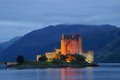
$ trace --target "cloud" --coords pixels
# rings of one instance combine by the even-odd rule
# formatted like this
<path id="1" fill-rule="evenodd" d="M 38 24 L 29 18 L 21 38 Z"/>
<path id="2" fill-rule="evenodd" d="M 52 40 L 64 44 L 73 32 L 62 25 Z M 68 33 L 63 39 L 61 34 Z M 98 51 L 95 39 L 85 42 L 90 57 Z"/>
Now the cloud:
<path id="1" fill-rule="evenodd" d="M 24 23 L 26 22 L 22 22 L 8 21 L 0 21 L 0 35 L 1 33 L 0 38 L 0 42 L 3 42 L 8 40 L 14 37 L 18 36 L 22 36 L 27 33 L 33 30 L 43 28 L 41 27 L 45 26 L 39 23 L 29 23 L 31 22 L 27 23 L 29 22 Z"/>
<path id="2" fill-rule="evenodd" d="M 119 0 L 102 0 L 104 1 L 98 0 L 0 0 L 0 34 L 3 34 L 4 32 L 4 37 L 6 36 L 6 38 L 1 37 L 0 38 L 1 41 L 6 40 L 11 37 L 17 36 L 18 35 L 22 35 L 35 29 L 42 28 L 45 26 L 50 24 L 65 23 L 90 24 L 111 24 L 115 25 L 120 26 L 120 22 L 119 24 L 120 18 L 120 9 L 119 11 L 120 4 L 119 6 L 120 2 Z M 12 34 L 11 33 L 11 32 L 15 32 Z M 7 34 L 11 34 L 11 35 L 7 35 Z M 13 35 L 15 36 L 12 36 Z"/>
<path id="3" fill-rule="evenodd" d="M 4 30 L 8 29 L 19 30 L 23 30 L 28 29 L 26 30 L 31 30 L 31 28 L 40 28 L 39 26 L 43 26 L 41 25 L 43 24 L 37 23 L 25 22 L 11 21 L 0 21 L 0 29 L 6 29 Z M 38 26 L 36 25 L 40 25 Z M 33 30 L 34 29 L 32 29 L 32 30 Z"/>

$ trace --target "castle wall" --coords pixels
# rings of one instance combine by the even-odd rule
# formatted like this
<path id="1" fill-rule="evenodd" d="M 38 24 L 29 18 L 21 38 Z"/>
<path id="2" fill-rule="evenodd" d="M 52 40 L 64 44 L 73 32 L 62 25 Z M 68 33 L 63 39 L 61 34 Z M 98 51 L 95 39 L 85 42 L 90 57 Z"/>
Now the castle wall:
<path id="1" fill-rule="evenodd" d="M 82 38 L 80 36 L 76 36 L 78 37 L 72 39 L 72 36 L 70 39 L 66 39 L 62 34 L 61 47 L 61 52 L 63 55 L 70 54 L 82 54 Z"/>
<path id="2" fill-rule="evenodd" d="M 88 52 L 84 52 L 83 55 L 84 56 L 86 57 L 86 61 L 89 63 L 93 63 L 94 61 L 94 52 L 92 51 L 86 51 Z"/>
<path id="3" fill-rule="evenodd" d="M 81 54 L 83 53 L 82 49 L 83 50 L 82 46 L 83 48 L 82 43 L 82 37 L 79 37 L 79 43 L 78 41 L 79 46 L 78 44 L 79 52 Z"/>
<path id="4" fill-rule="evenodd" d="M 65 45 L 66 47 L 66 42 L 63 38 L 61 41 L 61 52 L 64 56 L 65 55 L 67 54 L 66 50 L 67 52 Z"/>

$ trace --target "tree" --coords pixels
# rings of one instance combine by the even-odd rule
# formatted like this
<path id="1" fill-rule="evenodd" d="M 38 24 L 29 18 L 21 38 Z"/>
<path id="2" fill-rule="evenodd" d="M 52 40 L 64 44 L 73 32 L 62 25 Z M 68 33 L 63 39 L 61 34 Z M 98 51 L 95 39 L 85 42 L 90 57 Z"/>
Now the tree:
<path id="1" fill-rule="evenodd" d="M 21 64 L 25 62 L 24 57 L 21 55 L 19 55 L 16 60 L 19 64 Z"/>
<path id="2" fill-rule="evenodd" d="M 60 58 L 60 60 L 65 61 L 67 57 L 65 55 L 61 55 Z"/>
<path id="3" fill-rule="evenodd" d="M 46 56 L 41 56 L 40 58 L 39 56 L 39 61 L 46 61 L 47 60 Z"/>
<path id="4" fill-rule="evenodd" d="M 86 57 L 85 57 L 81 55 L 75 55 L 76 60 L 81 62 L 85 62 Z"/>
<path id="5" fill-rule="evenodd" d="M 61 62 L 57 59 L 53 58 L 53 63 L 58 64 Z"/>

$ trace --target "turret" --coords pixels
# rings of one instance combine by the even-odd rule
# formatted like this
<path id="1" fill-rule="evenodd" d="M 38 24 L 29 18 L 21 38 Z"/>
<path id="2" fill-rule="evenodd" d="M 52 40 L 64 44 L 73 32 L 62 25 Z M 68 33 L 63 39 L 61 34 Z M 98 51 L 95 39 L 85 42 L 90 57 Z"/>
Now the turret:
<path id="1" fill-rule="evenodd" d="M 64 39 L 64 33 L 62 33 L 62 39 Z"/>

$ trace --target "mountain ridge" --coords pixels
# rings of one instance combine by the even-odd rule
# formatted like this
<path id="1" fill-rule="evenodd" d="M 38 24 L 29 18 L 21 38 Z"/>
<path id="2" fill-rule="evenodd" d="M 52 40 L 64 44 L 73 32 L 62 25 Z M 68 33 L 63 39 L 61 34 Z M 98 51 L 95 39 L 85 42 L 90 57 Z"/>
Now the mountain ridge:
<path id="1" fill-rule="evenodd" d="M 102 52 L 104 52 L 105 51 L 103 47 L 108 44 L 111 44 L 112 40 L 113 42 L 115 37 L 116 40 L 118 36 L 119 37 L 120 28 L 117 27 L 112 25 L 86 25 L 74 24 L 70 25 L 64 24 L 60 24 L 58 25 L 54 25 L 56 26 L 51 25 L 45 28 L 40 29 L 36 30 L 33 31 L 27 34 L 21 38 L 20 39 L 5 50 L 1 52 L 0 53 L 0 60 L 3 61 L 15 61 L 15 60 L 18 55 L 22 55 L 28 60 L 35 60 L 36 55 L 39 54 L 44 54 L 46 52 L 53 51 L 55 47 L 60 48 L 60 43 L 61 35 L 62 33 L 67 34 L 74 34 L 78 33 L 82 35 L 83 37 L 83 48 L 86 50 L 93 50 L 95 51 L 95 55 L 98 54 L 98 55 L 96 56 L 100 56 L 99 54 L 104 54 L 99 52 L 101 52 L 100 50 L 100 49 L 104 50 Z M 101 57 L 97 58 L 99 59 L 98 62 L 102 62 Z M 7 55 L 5 55 L 1 54 L 3 53 Z M 112 33 L 115 32 L 114 34 Z M 95 59 L 97 60 L 96 57 Z"/>
<path id="2" fill-rule="evenodd" d="M 1 42 L 0 45 L 0 51 L 1 51 L 7 48 L 22 37 L 19 36 L 17 37 L 15 37 L 10 40 L 5 42 Z"/>

